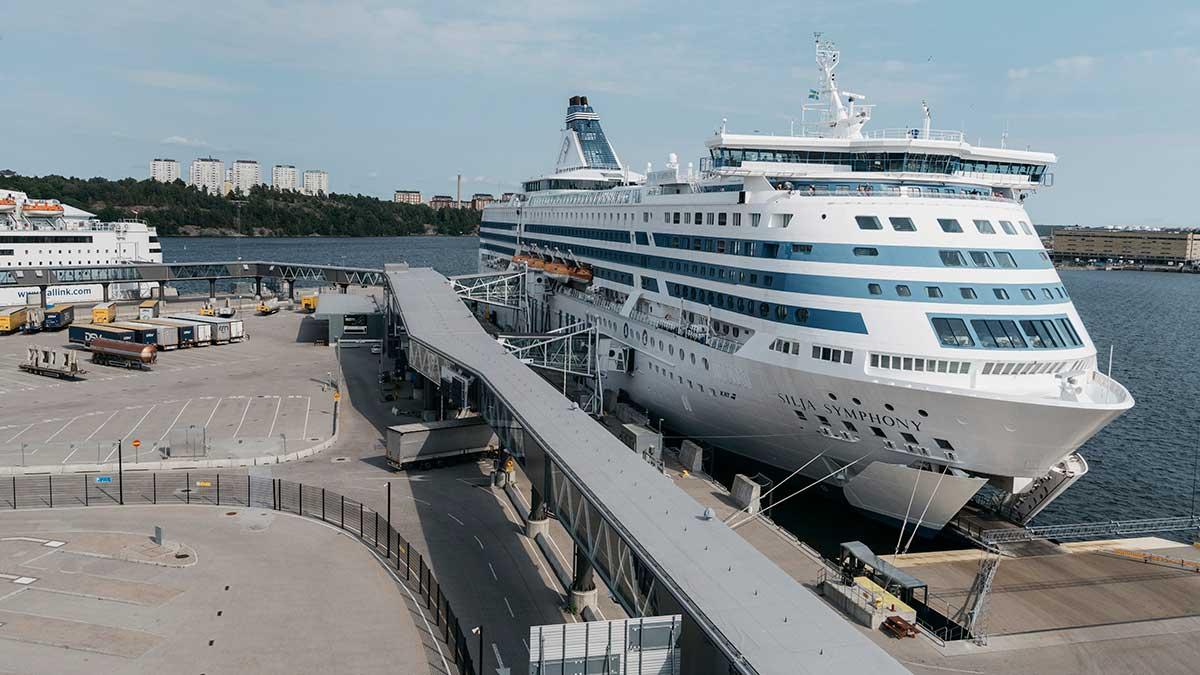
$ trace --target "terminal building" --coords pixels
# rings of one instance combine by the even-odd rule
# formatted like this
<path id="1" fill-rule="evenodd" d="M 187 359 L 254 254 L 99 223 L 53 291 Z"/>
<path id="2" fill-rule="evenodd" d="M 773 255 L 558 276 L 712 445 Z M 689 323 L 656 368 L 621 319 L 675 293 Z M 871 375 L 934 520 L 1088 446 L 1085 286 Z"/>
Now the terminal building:
<path id="1" fill-rule="evenodd" d="M 1146 264 L 1194 264 L 1200 261 L 1200 233 L 1193 230 L 1124 229 L 1094 228 L 1059 228 L 1053 232 L 1053 253 L 1056 260 L 1065 261 L 1095 261 L 1128 262 Z"/>

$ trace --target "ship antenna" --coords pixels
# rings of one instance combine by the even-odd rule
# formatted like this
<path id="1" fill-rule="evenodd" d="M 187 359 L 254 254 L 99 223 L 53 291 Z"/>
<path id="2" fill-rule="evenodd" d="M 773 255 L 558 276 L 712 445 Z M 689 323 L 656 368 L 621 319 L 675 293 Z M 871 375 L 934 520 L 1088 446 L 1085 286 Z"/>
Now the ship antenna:
<path id="1" fill-rule="evenodd" d="M 922 137 L 927 140 L 929 140 L 931 123 L 931 111 L 926 101 L 922 100 L 922 104 L 923 116 Z"/>

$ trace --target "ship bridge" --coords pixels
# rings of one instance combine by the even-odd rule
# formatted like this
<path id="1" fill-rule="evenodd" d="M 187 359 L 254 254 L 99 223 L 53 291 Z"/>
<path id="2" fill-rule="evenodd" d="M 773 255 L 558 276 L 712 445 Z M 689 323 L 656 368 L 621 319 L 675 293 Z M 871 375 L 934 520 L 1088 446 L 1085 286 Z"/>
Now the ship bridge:
<path id="1" fill-rule="evenodd" d="M 821 600 L 719 520 L 706 518 L 702 506 L 490 337 L 460 299 L 450 281 L 432 269 L 390 265 L 384 268 L 391 308 L 406 341 L 410 365 L 464 404 L 481 412 L 510 452 L 522 458 L 534 495 L 531 522 L 545 509 L 551 510 L 574 539 L 577 560 L 593 569 L 630 616 L 683 615 L 681 673 L 724 673 L 906 672 L 900 665 Z"/>

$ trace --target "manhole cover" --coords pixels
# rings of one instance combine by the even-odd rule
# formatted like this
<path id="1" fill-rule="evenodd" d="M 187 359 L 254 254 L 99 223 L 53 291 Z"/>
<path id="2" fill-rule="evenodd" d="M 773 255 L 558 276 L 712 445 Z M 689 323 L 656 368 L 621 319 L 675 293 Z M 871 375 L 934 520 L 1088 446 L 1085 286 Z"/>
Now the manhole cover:
<path id="1" fill-rule="evenodd" d="M 336 457 L 331 459 L 331 461 L 335 463 L 339 463 L 348 461 L 349 458 L 345 457 Z"/>

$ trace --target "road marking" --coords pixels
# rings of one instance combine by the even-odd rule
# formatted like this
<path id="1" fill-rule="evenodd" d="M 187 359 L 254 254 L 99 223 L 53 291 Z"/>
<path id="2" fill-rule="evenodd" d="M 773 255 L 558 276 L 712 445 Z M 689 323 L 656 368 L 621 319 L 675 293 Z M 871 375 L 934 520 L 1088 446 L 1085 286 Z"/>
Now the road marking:
<path id="1" fill-rule="evenodd" d="M 273 436 L 273 431 L 276 425 L 281 406 L 283 400 L 282 396 L 277 397 L 277 404 L 274 416 L 267 435 L 265 436 L 269 438 Z"/>
<path id="2" fill-rule="evenodd" d="M 35 425 L 31 423 L 16 434 L 10 438 L 9 438 L 7 442 L 10 443 L 30 429 Z"/>
<path id="3" fill-rule="evenodd" d="M 478 544 L 481 550 L 484 550 L 484 546 L 482 542 L 478 537 L 479 536 L 474 536 L 474 537 Z"/>
<path id="4" fill-rule="evenodd" d="M 501 655 L 496 643 L 492 643 L 492 647 L 495 657 L 498 668 L 498 672 L 504 672 L 509 670 L 504 666 Z"/>
<path id="5" fill-rule="evenodd" d="M 114 411 L 111 415 L 94 430 L 88 437 L 84 439 L 84 443 L 88 441 L 98 433 L 100 429 L 104 427 L 111 419 L 117 415 L 119 411 Z"/>
<path id="6" fill-rule="evenodd" d="M 149 415 L 158 404 L 153 404 L 147 411 L 130 430 L 122 439 L 123 440 L 130 438 L 136 430 L 136 429 Z"/>
<path id="7" fill-rule="evenodd" d="M 494 569 L 493 565 L 489 561 L 488 566 L 494 579 L 498 581 L 498 577 L 495 570 Z"/>
<path id="8" fill-rule="evenodd" d="M 464 525 L 463 521 L 460 520 L 452 514 L 448 513 L 447 514 L 448 516 L 460 525 Z"/>
<path id="9" fill-rule="evenodd" d="M 305 418 L 302 434 L 303 439 L 307 439 L 307 430 L 309 418 L 309 414 L 311 405 L 311 397 L 306 397 L 307 399 L 306 407 Z"/>
<path id="10" fill-rule="evenodd" d="M 240 420 L 238 425 L 233 435 L 233 438 L 236 439 L 243 425 L 253 398 L 247 398 L 247 403 Z"/>
<path id="11" fill-rule="evenodd" d="M 222 399 L 218 398 L 216 404 L 211 412 L 209 417 L 204 425 L 205 429 L 210 425 L 213 418 L 220 404 Z M 205 398 L 211 398 L 210 396 Z"/>
<path id="12" fill-rule="evenodd" d="M 174 427 L 192 400 L 193 399 L 188 399 L 177 415 L 159 438 L 156 444 L 164 439 Z"/>
<path id="13" fill-rule="evenodd" d="M 515 613 L 514 613 L 510 604 L 506 596 L 505 595 L 504 600 L 507 608 L 509 612 L 511 617 L 515 618 Z"/>
<path id="14" fill-rule="evenodd" d="M 67 455 L 61 463 L 65 465 L 68 461 L 79 449 L 79 447 L 74 447 L 71 452 Z"/>

